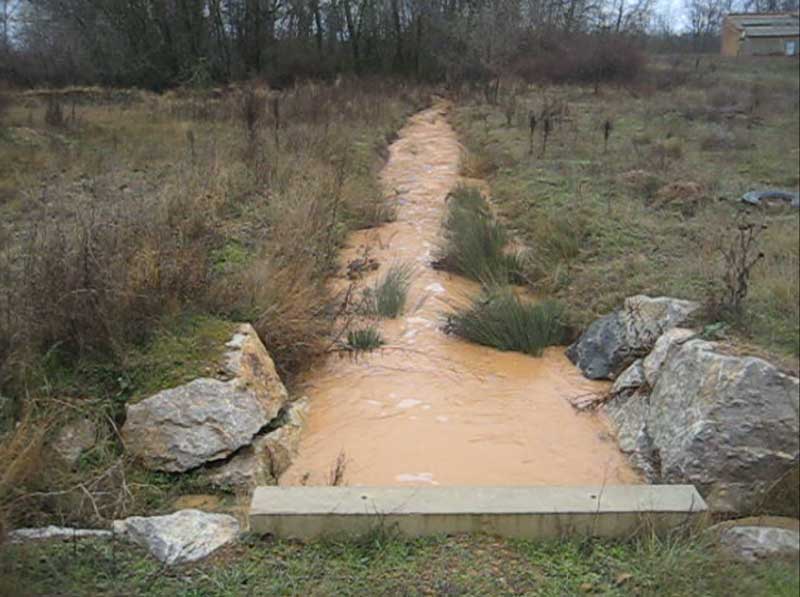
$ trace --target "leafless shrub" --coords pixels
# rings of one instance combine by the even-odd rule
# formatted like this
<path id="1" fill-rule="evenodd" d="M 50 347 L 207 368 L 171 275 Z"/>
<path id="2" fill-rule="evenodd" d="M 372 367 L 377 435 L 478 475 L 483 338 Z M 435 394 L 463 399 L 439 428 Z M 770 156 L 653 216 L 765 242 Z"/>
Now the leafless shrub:
<path id="1" fill-rule="evenodd" d="M 663 171 L 667 169 L 671 162 L 678 161 L 683 157 L 684 151 L 683 141 L 679 138 L 675 137 L 657 141 L 651 148 L 651 157 L 655 162 L 659 170 Z"/>
<path id="2" fill-rule="evenodd" d="M 276 147 L 280 146 L 281 113 L 280 106 L 280 96 L 275 96 L 272 101 L 272 114 L 273 122 L 274 138 Z"/>
<path id="3" fill-rule="evenodd" d="M 554 83 L 591 84 L 598 90 L 601 84 L 629 84 L 637 80 L 642 74 L 646 61 L 644 53 L 629 40 L 620 36 L 577 34 L 569 35 L 544 33 L 531 35 L 528 39 L 523 40 L 512 67 L 516 74 L 529 81 L 542 81 Z"/>
<path id="4" fill-rule="evenodd" d="M 548 115 L 543 118 L 542 138 L 541 157 L 545 157 L 546 155 L 547 145 L 548 139 L 552 129 L 552 122 L 551 117 Z"/>
<path id="5" fill-rule="evenodd" d="M 65 124 L 65 120 L 62 103 L 56 96 L 50 96 L 47 101 L 47 105 L 45 115 L 45 123 L 49 126 L 56 128 L 62 128 Z"/>
<path id="6" fill-rule="evenodd" d="M 511 85 L 503 98 L 502 105 L 503 112 L 506 119 L 507 126 L 512 126 L 518 110 L 518 99 L 520 92 L 520 90 L 516 84 Z"/>
<path id="7" fill-rule="evenodd" d="M 498 104 L 499 93 L 500 89 L 500 79 L 501 78 L 497 77 L 485 83 L 484 88 L 484 97 L 487 104 L 494 106 Z"/>
<path id="8" fill-rule="evenodd" d="M 765 104 L 767 98 L 768 92 L 765 86 L 757 82 L 754 82 L 751 87 L 750 92 L 749 112 L 752 114 L 758 112 L 761 107 Z"/>
<path id="9" fill-rule="evenodd" d="M 529 115 L 529 131 L 530 135 L 529 140 L 529 155 L 533 155 L 534 151 L 534 145 L 535 133 L 538 123 L 537 118 L 535 112 L 531 111 Z"/>
<path id="10" fill-rule="evenodd" d="M 11 98 L 9 94 L 5 92 L 1 86 L 0 88 L 0 125 L 2 125 L 4 121 L 5 116 L 11 106 Z"/>
<path id="11" fill-rule="evenodd" d="M 604 153 L 607 153 L 609 140 L 613 129 L 613 124 L 611 119 L 607 119 L 604 123 L 603 127 L 604 141 Z"/>
<path id="12" fill-rule="evenodd" d="M 760 249 L 760 237 L 767 228 L 764 222 L 757 224 L 748 220 L 746 216 L 740 216 L 727 237 L 719 239 L 717 249 L 722 264 L 721 279 L 723 287 L 720 292 L 711 291 L 708 301 L 708 306 L 711 312 L 719 317 L 728 314 L 738 317 L 742 312 L 743 304 L 748 295 L 753 268 L 766 256 Z"/>
<path id="13" fill-rule="evenodd" d="M 249 141 L 254 144 L 257 139 L 258 129 L 261 121 L 265 113 L 265 107 L 263 99 L 252 84 L 244 88 L 242 95 L 241 102 L 240 115 L 247 132 Z"/>

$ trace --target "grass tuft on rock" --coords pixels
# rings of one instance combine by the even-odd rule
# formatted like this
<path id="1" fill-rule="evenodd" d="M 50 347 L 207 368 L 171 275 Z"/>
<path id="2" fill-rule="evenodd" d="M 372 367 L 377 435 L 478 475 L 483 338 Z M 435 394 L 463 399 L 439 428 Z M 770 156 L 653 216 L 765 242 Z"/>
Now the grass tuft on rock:
<path id="1" fill-rule="evenodd" d="M 404 311 L 413 272 L 411 266 L 407 264 L 396 264 L 391 266 L 384 276 L 373 287 L 368 289 L 365 296 L 369 311 L 387 319 L 397 318 Z"/>
<path id="2" fill-rule="evenodd" d="M 385 343 L 381 334 L 373 325 L 368 327 L 349 331 L 347 335 L 347 347 L 354 352 L 371 352 L 381 347 Z"/>
<path id="3" fill-rule="evenodd" d="M 509 253 L 507 249 L 509 238 L 506 230 L 494 217 L 485 199 L 477 188 L 460 186 L 450 196 L 448 213 L 444 222 L 444 241 L 437 264 L 441 268 L 469 277 L 487 286 L 520 281 L 522 268 L 519 257 Z"/>
<path id="4" fill-rule="evenodd" d="M 472 342 L 504 351 L 516 351 L 535 356 L 541 356 L 546 347 L 565 343 L 568 336 L 568 327 L 565 322 L 565 309 L 560 303 L 553 301 L 538 303 L 530 303 L 519 297 L 509 288 L 495 288 L 487 291 L 472 299 L 472 303 L 448 317 L 447 331 Z"/>

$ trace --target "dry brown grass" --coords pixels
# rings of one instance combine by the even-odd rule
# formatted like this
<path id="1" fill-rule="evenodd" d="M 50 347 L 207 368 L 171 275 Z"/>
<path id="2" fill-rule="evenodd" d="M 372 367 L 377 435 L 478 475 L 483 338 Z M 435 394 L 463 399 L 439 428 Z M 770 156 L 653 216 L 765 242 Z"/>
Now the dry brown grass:
<path id="1" fill-rule="evenodd" d="M 1 545 L 9 528 L 9 518 L 13 516 L 15 506 L 14 501 L 20 496 L 20 491 L 42 468 L 42 451 L 45 439 L 51 427 L 51 422 L 45 419 L 37 418 L 28 410 L 20 419 L 13 430 L 0 437 L 0 543 Z"/>
<path id="2" fill-rule="evenodd" d="M 45 415 L 63 423 L 69 400 L 89 398 L 101 417 L 104 447 L 76 471 L 41 465 L 27 451 L 3 469 L 17 490 L 32 497 L 15 502 L 14 521 L 101 524 L 122 513 L 158 510 L 165 496 L 182 490 L 182 483 L 144 475 L 124 459 L 113 428 L 122 422 L 125 400 L 177 379 L 161 370 L 170 359 L 188 372 L 203 369 L 181 359 L 196 358 L 191 338 L 185 349 L 170 340 L 152 359 L 147 356 L 171 321 L 187 316 L 210 319 L 213 329 L 219 318 L 253 323 L 287 379 L 308 365 L 328 345 L 335 300 L 326 287 L 340 243 L 349 229 L 374 225 L 392 217 L 375 177 L 385 145 L 408 112 L 422 106 L 426 92 L 389 82 L 344 80 L 336 85 L 304 84 L 278 94 L 256 83 L 246 88 L 196 92 L 177 90 L 161 96 L 80 88 L 14 94 L 0 142 L 0 389 L 23 405 L 35 400 Z M 27 434 L 33 447 L 47 436 L 30 432 L 33 422 L 4 438 L 1 449 L 18 452 Z M 63 120 L 56 126 L 46 107 L 61 105 Z"/>
<path id="3" fill-rule="evenodd" d="M 774 187 L 796 190 L 800 184 L 798 165 L 798 83 L 796 62 L 782 60 L 734 61 L 707 58 L 696 72 L 685 65 L 652 64 L 654 78 L 670 78 L 671 84 L 645 90 L 652 82 L 648 76 L 641 87 L 620 89 L 604 88 L 598 96 L 591 87 L 535 86 L 516 96 L 520 113 L 536 113 L 558 101 L 568 106 L 567 116 L 550 132 L 546 157 L 541 157 L 542 127 L 538 125 L 534 140 L 538 155 L 531 156 L 530 123 L 519 120 L 509 128 L 503 111 L 488 105 L 478 93 L 466 98 L 454 112 L 454 122 L 479 162 L 501 164 L 488 176 L 500 215 L 529 246 L 533 270 L 528 277 L 539 293 L 551 294 L 569 304 L 579 326 L 615 308 L 631 294 L 671 295 L 699 300 L 724 288 L 725 267 L 720 252 L 711 245 L 732 228 L 739 212 L 749 210 L 738 201 L 745 191 Z M 756 221 L 765 215 L 768 227 L 759 241 L 765 257 L 753 267 L 742 314 L 728 324 L 728 333 L 796 360 L 800 354 L 800 267 L 797 243 L 798 211 L 777 208 L 751 215 Z M 608 150 L 604 151 L 603 122 L 615 123 Z M 552 226 L 554 215 L 564 220 L 566 225 Z"/>

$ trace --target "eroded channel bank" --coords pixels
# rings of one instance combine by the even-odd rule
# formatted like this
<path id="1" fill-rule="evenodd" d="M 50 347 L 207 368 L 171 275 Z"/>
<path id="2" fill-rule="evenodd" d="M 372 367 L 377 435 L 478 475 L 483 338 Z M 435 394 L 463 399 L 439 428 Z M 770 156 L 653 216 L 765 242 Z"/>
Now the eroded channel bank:
<path id="1" fill-rule="evenodd" d="M 568 399 L 607 388 L 604 384 L 585 380 L 559 348 L 548 349 L 542 358 L 502 352 L 464 342 L 441 332 L 442 312 L 478 289 L 474 282 L 430 268 L 440 234 L 448 193 L 458 184 L 461 147 L 446 118 L 447 105 L 441 103 L 412 117 L 390 149 L 390 157 L 381 175 L 384 189 L 397 200 L 397 220 L 380 228 L 352 234 L 341 256 L 342 266 L 366 255 L 380 262 L 382 270 L 394 263 L 414 264 L 414 275 L 404 316 L 380 324 L 387 345 L 379 351 L 356 358 L 330 358 L 312 371 L 303 382 L 311 407 L 297 457 L 280 484 L 326 484 L 338 458 L 345 456 L 345 482 L 350 485 L 534 485 L 625 484 L 638 480 L 599 415 L 575 413 Z M 338 281 L 345 288 L 347 279 Z"/>

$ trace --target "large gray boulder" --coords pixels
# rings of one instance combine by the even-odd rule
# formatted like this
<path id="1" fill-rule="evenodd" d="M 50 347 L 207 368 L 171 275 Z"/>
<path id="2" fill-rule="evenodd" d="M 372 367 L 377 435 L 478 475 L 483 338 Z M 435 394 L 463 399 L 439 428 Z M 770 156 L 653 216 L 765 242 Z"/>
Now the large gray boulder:
<path id="1" fill-rule="evenodd" d="M 280 477 L 289 467 L 296 454 L 308 407 L 306 399 L 301 399 L 289 405 L 283 415 L 279 417 L 280 427 L 274 430 L 256 437 L 251 444 L 223 463 L 210 466 L 205 477 L 212 485 L 228 490 L 248 491 L 260 485 L 276 485 Z"/>
<path id="2" fill-rule="evenodd" d="M 651 390 L 647 385 L 613 396 L 606 407 L 617 432 L 620 446 L 654 483 L 692 483 L 703 494 L 712 510 L 741 511 L 753 508 L 774 482 L 796 465 L 800 456 L 799 434 L 800 381 L 759 358 L 727 355 L 716 344 L 697 339 L 671 342 Z"/>
<path id="3" fill-rule="evenodd" d="M 232 516 L 221 514 L 210 514 L 195 510 L 182 510 L 166 516 L 144 517 L 133 517 L 113 522 L 114 532 L 145 548 L 158 560 L 168 565 L 178 564 L 195 561 L 206 557 L 221 547 L 237 538 L 240 529 L 238 521 Z"/>
<path id="4" fill-rule="evenodd" d="M 567 351 L 567 356 L 589 379 L 613 379 L 635 360 L 648 354 L 655 344 L 658 338 L 671 329 L 685 325 L 700 307 L 698 303 L 666 297 L 653 298 L 641 295 L 626 299 L 623 308 L 593 322 L 580 338 Z"/>
<path id="5" fill-rule="evenodd" d="M 288 400 L 288 394 L 277 373 L 274 364 L 251 325 L 242 325 L 227 346 L 229 350 L 224 367 L 227 380 L 201 378 L 179 387 L 165 390 L 127 408 L 127 417 L 122 433 L 126 450 L 136 456 L 145 467 L 155 470 L 183 473 L 206 463 L 225 459 L 241 448 L 250 444 L 256 435 L 276 417 Z"/>

